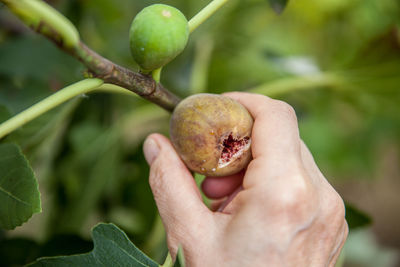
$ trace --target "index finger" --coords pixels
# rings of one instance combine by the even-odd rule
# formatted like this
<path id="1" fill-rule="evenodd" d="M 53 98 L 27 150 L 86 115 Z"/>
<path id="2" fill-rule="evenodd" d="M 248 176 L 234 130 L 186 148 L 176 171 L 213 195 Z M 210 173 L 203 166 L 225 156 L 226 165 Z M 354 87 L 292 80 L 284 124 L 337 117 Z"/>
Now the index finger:
<path id="1" fill-rule="evenodd" d="M 300 140 L 297 119 L 294 109 L 289 105 L 283 101 L 275 100 L 265 96 L 251 93 L 233 92 L 224 94 L 239 102 L 246 107 L 254 119 L 254 123 L 252 131 L 252 154 L 254 159 L 261 157 L 280 162 L 287 162 L 291 160 L 300 158 Z"/>

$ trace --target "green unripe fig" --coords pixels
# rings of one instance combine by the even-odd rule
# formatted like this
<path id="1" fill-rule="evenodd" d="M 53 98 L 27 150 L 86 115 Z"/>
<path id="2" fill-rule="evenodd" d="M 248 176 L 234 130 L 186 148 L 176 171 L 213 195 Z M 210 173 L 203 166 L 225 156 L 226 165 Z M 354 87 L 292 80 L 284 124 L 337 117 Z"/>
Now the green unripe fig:
<path id="1" fill-rule="evenodd" d="M 189 35 L 189 31 L 188 22 L 184 15 L 176 8 L 162 4 L 155 4 L 145 8 L 137 14 L 132 23 L 130 30 L 130 48 L 134 59 L 144 71 L 151 71 L 159 68 L 165 65 L 183 51 L 187 43 Z"/>
<path id="2" fill-rule="evenodd" d="M 180 156 L 188 168 L 195 172 L 209 176 L 224 176 L 234 174 L 245 168 L 251 159 L 251 133 L 253 124 L 253 120 L 246 108 L 236 101 L 230 98 L 221 95 L 209 94 L 198 94 L 189 97 L 181 101 L 175 109 L 172 115 L 170 123 L 170 137 L 173 145 Z"/>

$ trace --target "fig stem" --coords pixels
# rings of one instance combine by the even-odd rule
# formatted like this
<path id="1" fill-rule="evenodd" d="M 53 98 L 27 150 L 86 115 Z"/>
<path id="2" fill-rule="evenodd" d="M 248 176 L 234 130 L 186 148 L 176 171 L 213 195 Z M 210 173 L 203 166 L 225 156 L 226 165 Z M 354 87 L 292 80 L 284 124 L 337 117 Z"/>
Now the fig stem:
<path id="1" fill-rule="evenodd" d="M 73 98 L 80 95 L 96 91 L 103 92 L 118 93 L 127 94 L 135 96 L 132 92 L 124 88 L 111 84 L 104 84 L 103 80 L 95 78 L 90 78 L 78 82 L 66 87 L 51 95 L 16 115 L 4 122 L 0 124 L 0 138 L 2 138 L 8 134 L 43 114 L 44 113 Z"/>
<path id="2" fill-rule="evenodd" d="M 290 77 L 279 79 L 278 80 L 259 85 L 246 91 L 250 92 L 267 95 L 267 96 L 274 97 L 280 96 L 292 92 L 296 91 L 308 90 L 318 88 L 330 88 L 335 87 L 339 84 L 343 84 L 344 82 L 340 75 L 335 73 L 328 72 L 322 73 Z"/>
<path id="3" fill-rule="evenodd" d="M 207 90 L 209 71 L 214 45 L 214 41 L 209 34 L 204 34 L 196 41 L 195 46 L 194 57 L 192 66 L 192 70 L 190 76 L 190 86 L 189 86 L 191 94 L 195 94 L 202 93 L 206 92 Z"/>
<path id="4" fill-rule="evenodd" d="M 161 74 L 162 70 L 162 67 L 159 68 L 152 71 L 152 78 L 158 83 L 160 83 Z"/>
<path id="5" fill-rule="evenodd" d="M 64 51 L 81 61 L 88 69 L 92 77 L 102 79 L 104 82 L 113 84 L 127 89 L 150 101 L 171 112 L 180 101 L 181 99 L 176 96 L 153 79 L 152 76 L 132 71 L 116 64 L 98 54 L 85 45 L 79 38 L 79 34 L 71 22 L 59 12 L 41 0 L 0 0 L 9 7 L 12 12 L 16 15 L 28 26 L 38 33 L 46 37 Z"/>
<path id="6" fill-rule="evenodd" d="M 188 22 L 189 26 L 189 32 L 191 33 L 200 25 L 205 21 L 212 15 L 227 2 L 230 0 L 213 0 L 205 7 L 199 12 Z"/>

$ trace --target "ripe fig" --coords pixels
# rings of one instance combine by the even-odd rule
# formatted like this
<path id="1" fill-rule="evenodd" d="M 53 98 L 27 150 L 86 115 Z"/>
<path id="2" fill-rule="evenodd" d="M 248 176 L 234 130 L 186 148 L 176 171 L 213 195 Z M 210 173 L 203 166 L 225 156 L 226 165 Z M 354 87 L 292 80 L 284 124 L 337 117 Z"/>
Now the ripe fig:
<path id="1" fill-rule="evenodd" d="M 182 52 L 188 42 L 189 32 L 188 22 L 184 15 L 177 9 L 171 6 L 160 4 L 155 4 L 145 8 L 136 15 L 131 25 L 130 32 L 130 48 L 134 59 L 144 71 L 149 71 L 157 69 L 163 66 L 169 62 Z"/>
<path id="2" fill-rule="evenodd" d="M 224 176 L 234 174 L 245 168 L 251 159 L 251 132 L 253 124 L 253 120 L 246 108 L 236 101 L 230 98 L 221 95 L 209 94 L 198 94 L 189 97 L 180 102 L 175 109 L 172 115 L 170 123 L 170 138 L 177 152 L 188 168 L 195 172 L 209 176 Z"/>

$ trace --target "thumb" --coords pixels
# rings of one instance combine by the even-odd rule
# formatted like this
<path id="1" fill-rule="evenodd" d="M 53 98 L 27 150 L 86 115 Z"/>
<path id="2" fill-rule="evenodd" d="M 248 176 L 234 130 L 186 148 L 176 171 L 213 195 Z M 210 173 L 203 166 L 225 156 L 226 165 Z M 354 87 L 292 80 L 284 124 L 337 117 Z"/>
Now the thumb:
<path id="1" fill-rule="evenodd" d="M 184 240 L 178 240 L 187 236 L 192 236 L 193 226 L 203 222 L 207 224 L 207 218 L 210 218 L 211 213 L 209 209 L 203 204 L 201 195 L 191 174 L 179 157 L 169 140 L 164 136 L 157 134 L 151 134 L 145 141 L 143 147 L 145 157 L 150 166 L 150 174 L 149 181 L 155 200 L 168 235 L 169 244 L 173 238 L 172 245 L 174 251 L 180 243 L 184 243 Z"/>

